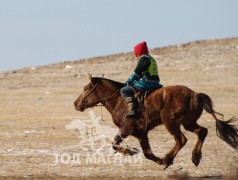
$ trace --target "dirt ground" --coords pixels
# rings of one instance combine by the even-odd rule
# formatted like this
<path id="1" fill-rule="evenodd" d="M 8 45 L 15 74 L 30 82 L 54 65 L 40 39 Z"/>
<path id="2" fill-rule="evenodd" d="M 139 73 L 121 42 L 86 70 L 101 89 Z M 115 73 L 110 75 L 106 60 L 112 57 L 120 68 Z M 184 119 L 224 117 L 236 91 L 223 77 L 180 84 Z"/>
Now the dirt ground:
<path id="1" fill-rule="evenodd" d="M 188 140 L 187 144 L 178 154 L 172 166 L 165 170 L 159 165 L 146 159 L 141 152 L 135 157 L 123 157 L 112 152 L 110 142 L 104 143 L 104 147 L 99 152 L 97 148 L 92 149 L 89 141 L 91 136 L 81 136 L 80 128 L 69 128 L 71 123 L 78 118 L 82 120 L 94 119 L 90 113 L 94 112 L 95 117 L 102 117 L 95 131 L 106 133 L 108 138 L 112 138 L 117 132 L 117 127 L 113 124 L 109 113 L 104 108 L 96 107 L 81 113 L 74 110 L 73 102 L 77 98 L 88 81 L 88 73 L 98 76 L 103 75 L 107 78 L 122 82 L 127 80 L 137 63 L 132 53 L 123 53 L 115 55 L 86 59 L 49 65 L 40 67 L 30 67 L 12 71 L 0 72 L 0 175 L 0 179 L 102 179 L 137 179 L 141 178 L 154 179 L 238 179 L 238 153 L 216 136 L 215 122 L 209 114 L 204 113 L 199 120 L 199 124 L 207 128 L 209 132 L 203 147 L 203 157 L 199 166 L 195 167 L 191 160 L 191 153 L 196 141 L 195 135 L 182 129 Z M 223 113 L 226 120 L 238 114 L 238 37 L 219 40 L 199 41 L 168 47 L 150 49 L 151 53 L 157 60 L 161 82 L 164 86 L 178 84 L 187 86 L 196 91 L 208 94 L 213 100 L 217 111 Z M 162 125 L 151 131 L 149 135 L 151 146 L 154 153 L 162 158 L 174 144 L 174 140 Z M 124 144 L 141 150 L 139 143 L 131 136 Z M 94 144 L 98 147 L 103 134 L 97 134 L 97 141 L 93 138 Z M 83 149 L 80 144 L 85 139 L 87 150 Z"/>

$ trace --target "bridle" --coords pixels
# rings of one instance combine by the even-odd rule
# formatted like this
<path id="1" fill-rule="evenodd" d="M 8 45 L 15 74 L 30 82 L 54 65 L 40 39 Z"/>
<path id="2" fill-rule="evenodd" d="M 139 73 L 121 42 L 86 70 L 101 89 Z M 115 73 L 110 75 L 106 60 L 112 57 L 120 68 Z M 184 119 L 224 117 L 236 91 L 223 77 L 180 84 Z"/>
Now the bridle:
<path id="1" fill-rule="evenodd" d="M 118 89 L 113 93 L 111 93 L 113 94 L 105 98 L 98 100 L 94 102 L 89 103 L 93 105 L 94 103 L 95 105 L 93 106 L 101 106 L 102 120 L 103 120 L 102 106 L 104 106 L 104 103 L 109 100 L 113 98 L 120 89 Z M 95 84 L 91 90 L 82 98 L 80 98 L 81 106 L 82 106 L 84 102 L 85 105 L 85 100 L 89 95 L 93 93 L 93 90 L 94 92 L 98 84 Z M 146 126 L 143 133 L 144 135 L 147 129 L 148 122 L 148 118 L 147 117 L 145 118 L 146 122 Z M 102 103 L 102 105 L 98 105 L 98 103 Z"/>
<path id="2" fill-rule="evenodd" d="M 86 103 L 84 102 L 87 97 L 95 90 L 98 84 L 97 84 L 95 85 L 94 85 L 92 89 L 82 98 L 80 98 L 80 102 L 82 103 Z"/>
<path id="3" fill-rule="evenodd" d="M 115 97 L 115 95 L 119 90 L 118 88 L 113 94 L 105 98 L 98 100 L 94 102 L 89 103 L 91 104 L 95 104 L 95 106 L 100 106 L 98 105 L 96 104 L 98 103 L 102 103 L 103 104 L 107 101 L 113 98 L 114 95 Z M 82 103 L 86 104 L 86 102 L 85 101 L 88 96 L 94 92 L 98 84 L 95 84 L 91 90 L 82 98 L 80 98 L 81 106 L 84 104 Z"/>

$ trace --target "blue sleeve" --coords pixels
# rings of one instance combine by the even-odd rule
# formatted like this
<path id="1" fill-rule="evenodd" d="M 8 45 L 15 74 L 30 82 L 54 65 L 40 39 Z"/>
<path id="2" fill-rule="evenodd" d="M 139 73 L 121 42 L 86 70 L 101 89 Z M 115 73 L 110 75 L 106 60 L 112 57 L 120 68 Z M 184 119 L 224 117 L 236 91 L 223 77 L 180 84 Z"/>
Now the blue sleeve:
<path id="1" fill-rule="evenodd" d="M 140 76 L 135 72 L 133 72 L 133 73 L 126 82 L 127 87 L 128 86 L 132 85 L 134 81 L 136 81 L 140 79 Z"/>

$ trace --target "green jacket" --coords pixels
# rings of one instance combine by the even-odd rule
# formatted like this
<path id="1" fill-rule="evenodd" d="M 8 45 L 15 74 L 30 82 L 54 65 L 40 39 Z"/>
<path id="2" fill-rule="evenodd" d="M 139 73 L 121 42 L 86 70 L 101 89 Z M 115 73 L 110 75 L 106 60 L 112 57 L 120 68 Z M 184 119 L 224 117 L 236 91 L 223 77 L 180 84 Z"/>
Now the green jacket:
<path id="1" fill-rule="evenodd" d="M 132 85 L 136 88 L 144 90 L 150 90 L 160 88 L 164 86 L 160 84 L 160 78 L 159 78 L 157 65 L 155 60 L 152 56 L 148 55 L 142 55 L 139 59 L 139 60 L 135 69 L 133 73 L 127 81 L 126 84 L 128 85 Z"/>

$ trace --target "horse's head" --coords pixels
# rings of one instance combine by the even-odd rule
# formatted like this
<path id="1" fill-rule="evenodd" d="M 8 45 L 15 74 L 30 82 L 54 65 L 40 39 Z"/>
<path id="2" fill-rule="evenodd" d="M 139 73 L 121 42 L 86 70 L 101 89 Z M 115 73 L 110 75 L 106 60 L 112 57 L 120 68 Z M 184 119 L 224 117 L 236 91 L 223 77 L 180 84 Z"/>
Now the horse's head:
<path id="1" fill-rule="evenodd" d="M 75 109 L 81 112 L 90 107 L 94 107 L 95 106 L 100 102 L 99 100 L 98 93 L 99 95 L 97 86 L 99 86 L 99 79 L 94 78 L 91 76 L 89 76 L 90 82 L 85 86 L 83 91 L 76 101 L 74 103 Z"/>
<path id="2" fill-rule="evenodd" d="M 96 106 L 98 103 L 102 103 L 104 106 L 106 102 L 110 102 L 113 104 L 115 103 L 115 99 L 120 95 L 120 89 L 126 85 L 123 83 L 117 82 L 109 79 L 96 77 L 89 76 L 90 81 L 84 88 L 84 90 L 79 97 L 74 103 L 75 109 L 79 111 L 83 111 L 88 108 Z"/>

